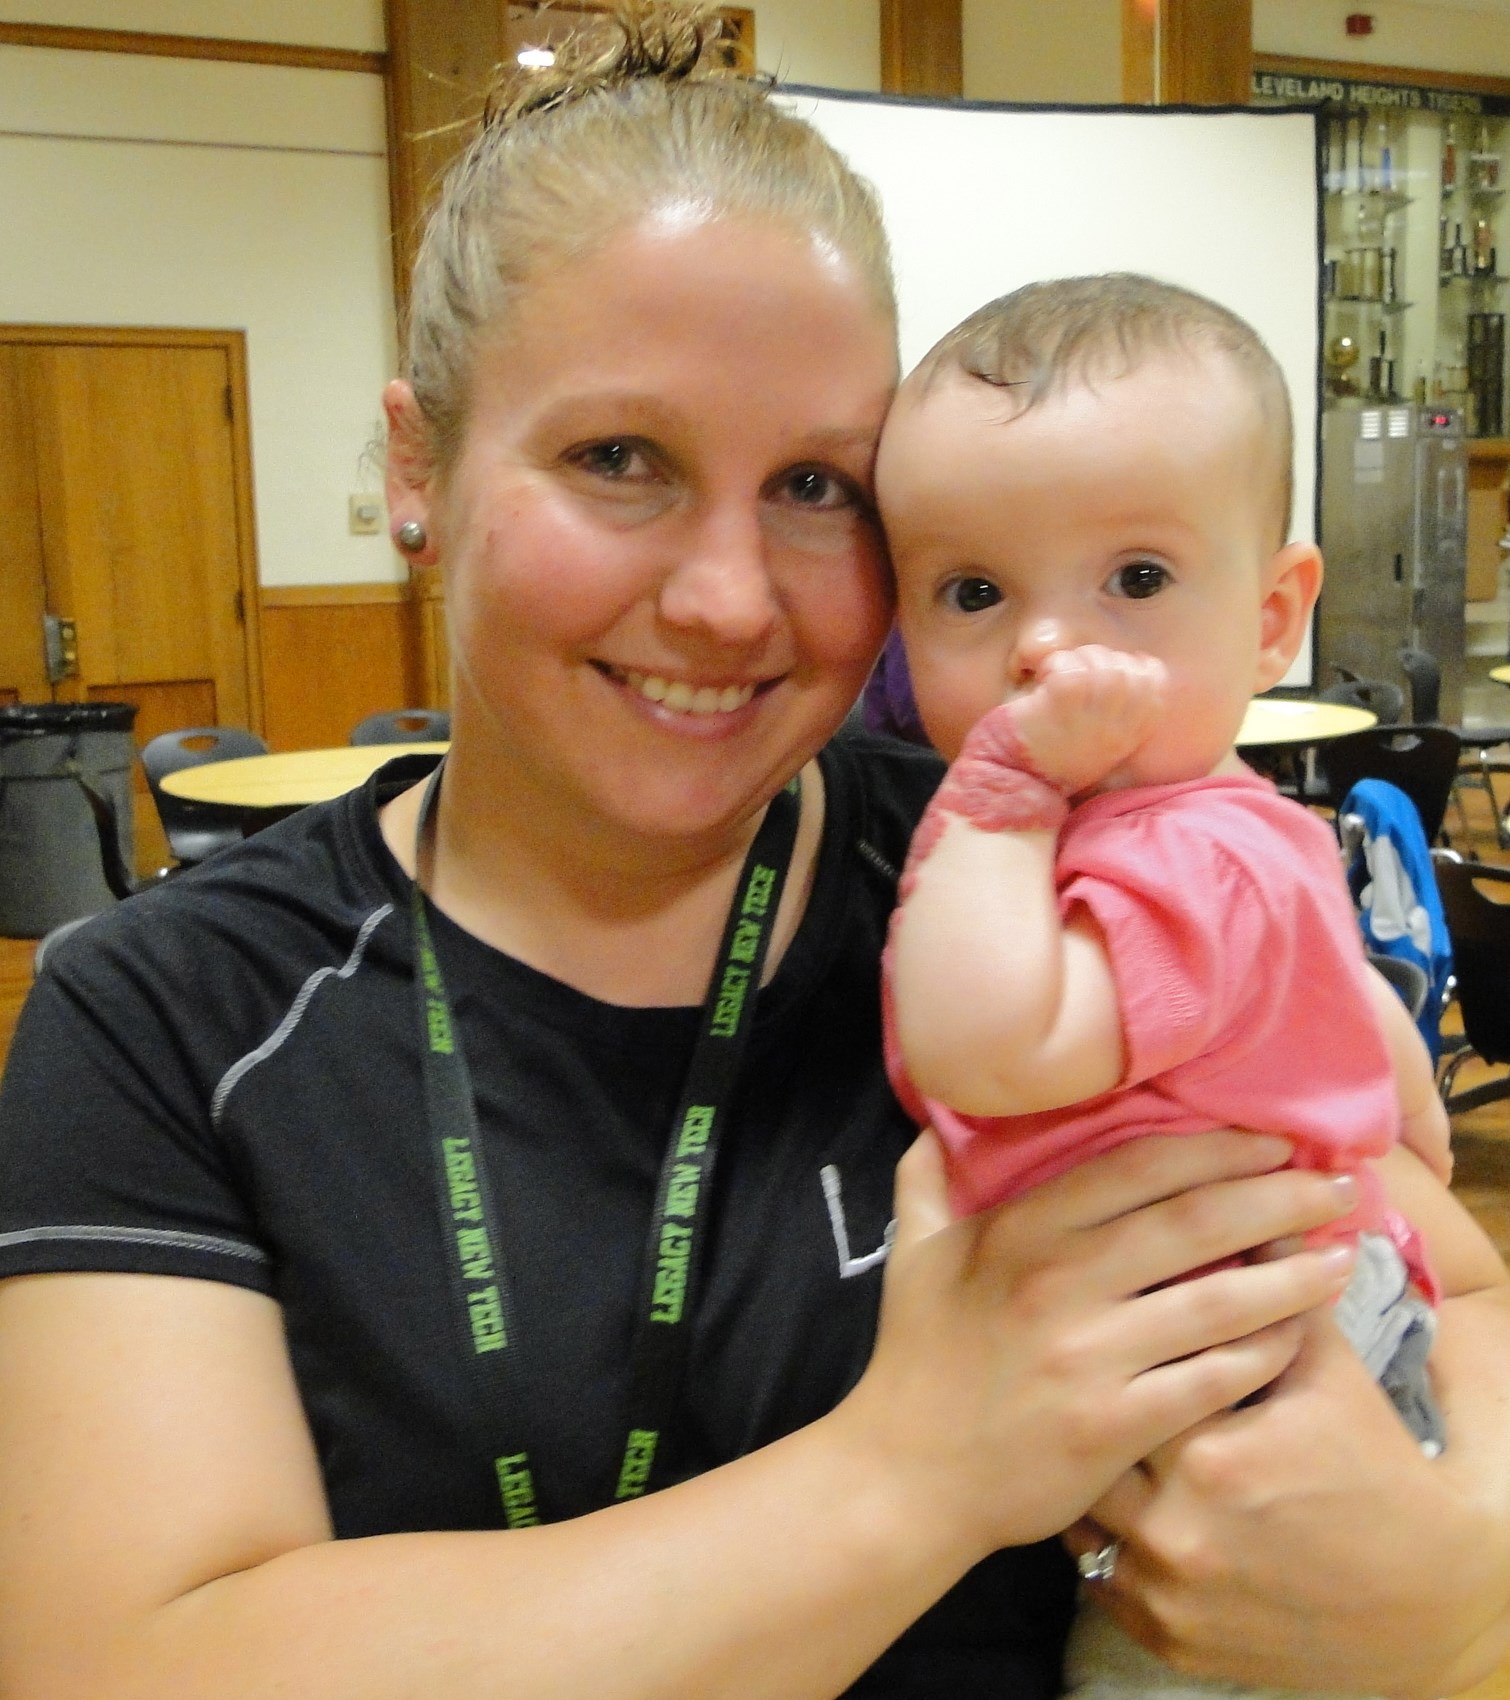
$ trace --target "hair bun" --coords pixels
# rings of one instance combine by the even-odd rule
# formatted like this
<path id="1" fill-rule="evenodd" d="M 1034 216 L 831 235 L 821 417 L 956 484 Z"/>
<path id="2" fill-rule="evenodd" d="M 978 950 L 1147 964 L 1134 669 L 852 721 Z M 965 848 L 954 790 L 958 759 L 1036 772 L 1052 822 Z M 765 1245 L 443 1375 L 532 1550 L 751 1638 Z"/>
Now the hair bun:
<path id="1" fill-rule="evenodd" d="M 601 90 L 644 79 L 676 82 L 729 75 L 729 67 L 715 49 L 722 36 L 722 23 L 715 6 L 702 0 L 620 0 L 602 19 L 617 30 L 618 39 L 606 39 L 599 24 L 584 25 L 554 46 L 554 63 L 534 68 L 510 63 L 500 67 L 483 109 L 483 129 L 505 131 L 529 116 L 566 106 Z"/>

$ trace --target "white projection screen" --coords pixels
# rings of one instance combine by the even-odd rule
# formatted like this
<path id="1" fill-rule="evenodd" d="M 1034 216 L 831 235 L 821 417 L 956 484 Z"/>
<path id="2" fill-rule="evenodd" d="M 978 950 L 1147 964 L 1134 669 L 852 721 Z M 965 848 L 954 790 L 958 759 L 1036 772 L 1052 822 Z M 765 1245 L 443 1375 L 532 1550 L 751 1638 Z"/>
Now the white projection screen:
<path id="1" fill-rule="evenodd" d="M 1049 108 L 928 102 L 790 88 L 787 103 L 813 121 L 882 195 L 900 297 L 902 365 L 909 369 L 941 334 L 982 303 L 1031 280 L 1118 270 L 1145 272 L 1208 294 L 1244 317 L 1260 332 L 1287 374 L 1295 413 L 1295 497 L 1292 537 L 1313 541 L 1316 534 L 1320 219 L 1316 116 L 1313 112 L 1275 109 Z M 1313 669 L 1308 645 L 1283 684 L 1311 686 Z"/>

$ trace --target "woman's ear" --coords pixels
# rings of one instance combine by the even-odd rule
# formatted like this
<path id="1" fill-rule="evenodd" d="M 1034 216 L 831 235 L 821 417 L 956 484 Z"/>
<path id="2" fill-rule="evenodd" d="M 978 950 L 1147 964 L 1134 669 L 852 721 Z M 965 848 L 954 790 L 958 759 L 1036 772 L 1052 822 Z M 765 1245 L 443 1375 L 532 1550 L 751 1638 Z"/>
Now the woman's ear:
<path id="1" fill-rule="evenodd" d="M 388 431 L 385 480 L 390 536 L 407 560 L 429 566 L 436 562 L 440 553 L 434 533 L 433 495 L 434 473 L 429 427 L 407 380 L 394 379 L 385 386 L 382 401 Z M 405 547 L 398 542 L 399 529 L 411 522 L 421 526 L 426 541 L 418 548 Z"/>
<path id="2" fill-rule="evenodd" d="M 1277 551 L 1263 567 L 1258 660 L 1253 694 L 1257 694 L 1277 683 L 1289 668 L 1304 641 L 1323 578 L 1323 562 L 1319 549 L 1312 543 L 1295 542 Z"/>

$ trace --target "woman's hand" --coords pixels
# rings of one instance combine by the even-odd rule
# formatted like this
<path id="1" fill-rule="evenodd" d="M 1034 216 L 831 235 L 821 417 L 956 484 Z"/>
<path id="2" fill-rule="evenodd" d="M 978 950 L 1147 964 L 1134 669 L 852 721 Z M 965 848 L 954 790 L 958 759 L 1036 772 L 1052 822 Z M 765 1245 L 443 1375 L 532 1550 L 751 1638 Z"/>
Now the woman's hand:
<path id="1" fill-rule="evenodd" d="M 896 1240 L 888 1266 L 879 1337 L 872 1365 L 839 1414 L 882 1474 L 914 1500 L 919 1527 L 946 1525 L 973 1555 L 1046 1537 L 1082 1514 L 1137 1459 L 1272 1380 L 1295 1357 L 1304 1331 L 1296 1316 L 1330 1299 L 1346 1283 L 1352 1254 L 1336 1247 L 1218 1271 L 1170 1286 L 1179 1275 L 1342 1216 L 1351 1207 L 1352 1182 L 1277 1167 L 1290 1154 L 1284 1142 L 1252 1135 L 1214 1134 L 1139 1139 L 980 1217 L 950 1219 L 937 1144 L 925 1134 L 899 1167 Z"/>
<path id="2" fill-rule="evenodd" d="M 1139 1640 L 1183 1671 L 1258 1686 L 1420 1696 L 1457 1692 L 1486 1676 L 1510 1650 L 1510 1293 L 1498 1258 L 1453 1200 L 1401 1152 L 1391 1157 L 1390 1191 L 1425 1235 L 1446 1292 L 1430 1364 L 1449 1439 L 1442 1457 L 1428 1461 L 1325 1312 L 1307 1318 L 1302 1350 L 1260 1403 L 1210 1419 L 1165 1445 L 1120 1478 L 1067 1538 L 1075 1552 L 1098 1549 L 1114 1534 L 1122 1543 L 1113 1580 L 1096 1586 L 1106 1608 Z"/>

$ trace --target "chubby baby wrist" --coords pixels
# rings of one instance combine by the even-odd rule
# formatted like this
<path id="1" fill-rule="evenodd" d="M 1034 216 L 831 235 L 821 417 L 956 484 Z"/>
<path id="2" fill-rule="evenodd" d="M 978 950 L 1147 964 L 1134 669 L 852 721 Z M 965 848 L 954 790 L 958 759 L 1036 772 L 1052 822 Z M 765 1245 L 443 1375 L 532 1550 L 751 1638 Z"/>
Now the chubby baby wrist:
<path id="1" fill-rule="evenodd" d="M 986 832 L 1058 831 L 1070 808 L 1065 792 L 1037 769 L 1017 729 L 1015 704 L 1008 702 L 993 708 L 973 726 L 934 798 L 933 808 L 958 816 L 977 829 Z"/>

